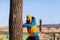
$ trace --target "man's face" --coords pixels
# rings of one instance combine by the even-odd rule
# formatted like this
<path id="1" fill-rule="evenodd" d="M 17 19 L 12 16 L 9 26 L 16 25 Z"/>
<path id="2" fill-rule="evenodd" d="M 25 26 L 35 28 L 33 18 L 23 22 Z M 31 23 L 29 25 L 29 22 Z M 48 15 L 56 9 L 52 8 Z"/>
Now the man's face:
<path id="1" fill-rule="evenodd" d="M 27 16 L 27 22 L 31 23 L 32 21 L 32 16 Z"/>
<path id="2" fill-rule="evenodd" d="M 27 21 L 30 21 L 30 17 L 27 17 Z"/>

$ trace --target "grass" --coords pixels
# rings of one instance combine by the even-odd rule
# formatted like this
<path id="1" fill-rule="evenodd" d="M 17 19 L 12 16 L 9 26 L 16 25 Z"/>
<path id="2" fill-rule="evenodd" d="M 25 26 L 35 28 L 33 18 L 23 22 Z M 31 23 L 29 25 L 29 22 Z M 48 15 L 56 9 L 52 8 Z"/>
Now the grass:
<path id="1" fill-rule="evenodd" d="M 0 35 L 0 40 L 7 40 L 8 39 L 7 35 L 1 34 Z"/>
<path id="2" fill-rule="evenodd" d="M 23 33 L 23 36 L 24 40 L 26 40 L 28 36 L 28 34 L 27 33 Z"/>

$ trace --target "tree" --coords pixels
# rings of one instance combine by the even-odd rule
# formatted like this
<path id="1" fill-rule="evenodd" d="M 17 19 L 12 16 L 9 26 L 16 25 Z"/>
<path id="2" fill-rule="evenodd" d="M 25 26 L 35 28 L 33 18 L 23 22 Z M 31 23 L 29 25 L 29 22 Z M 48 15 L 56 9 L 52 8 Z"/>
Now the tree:
<path id="1" fill-rule="evenodd" d="M 22 37 L 23 32 L 22 21 L 22 8 L 23 0 L 10 0 L 10 9 L 9 22 L 9 40 L 22 40 L 22 39 L 23 35 Z"/>

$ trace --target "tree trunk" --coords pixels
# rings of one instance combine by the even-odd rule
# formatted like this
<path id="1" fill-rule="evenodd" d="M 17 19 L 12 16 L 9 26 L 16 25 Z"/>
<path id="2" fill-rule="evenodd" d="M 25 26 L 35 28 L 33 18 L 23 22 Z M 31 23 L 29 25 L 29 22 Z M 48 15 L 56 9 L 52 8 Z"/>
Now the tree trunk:
<path id="1" fill-rule="evenodd" d="M 42 29 L 42 20 L 40 20 L 40 27 L 39 28 L 41 33 Z"/>
<path id="2" fill-rule="evenodd" d="M 10 9 L 9 22 L 9 40 L 22 40 L 23 35 L 23 31 L 22 22 L 22 8 L 23 0 L 10 0 Z"/>

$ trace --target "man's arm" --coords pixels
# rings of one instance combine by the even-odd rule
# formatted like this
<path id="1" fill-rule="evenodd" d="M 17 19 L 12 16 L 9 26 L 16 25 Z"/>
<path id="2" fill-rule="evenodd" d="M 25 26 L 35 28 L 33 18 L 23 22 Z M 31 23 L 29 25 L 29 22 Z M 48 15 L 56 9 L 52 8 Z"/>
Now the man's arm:
<path id="1" fill-rule="evenodd" d="M 36 21 L 34 20 L 33 19 L 32 23 L 25 23 L 24 26 L 27 27 L 31 27 L 35 25 L 36 25 Z"/>

